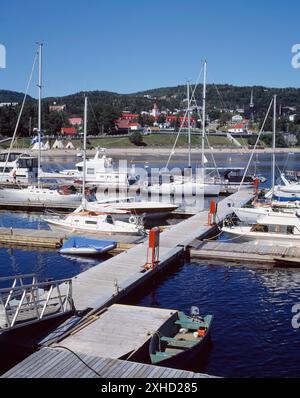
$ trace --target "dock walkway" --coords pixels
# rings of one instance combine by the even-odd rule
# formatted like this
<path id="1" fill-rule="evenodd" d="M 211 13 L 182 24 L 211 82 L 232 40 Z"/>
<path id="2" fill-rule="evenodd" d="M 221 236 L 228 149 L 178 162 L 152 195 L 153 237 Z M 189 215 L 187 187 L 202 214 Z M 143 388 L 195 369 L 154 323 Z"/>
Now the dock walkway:
<path id="1" fill-rule="evenodd" d="M 116 359 L 129 357 L 131 353 L 137 351 L 148 342 L 152 334 L 159 330 L 164 323 L 168 321 L 171 316 L 178 312 L 175 310 L 162 309 L 154 308 L 115 304 L 86 324 L 72 331 L 71 335 L 62 340 L 60 344 L 78 353 L 90 355 L 99 357 Z"/>
<path id="2" fill-rule="evenodd" d="M 78 355 L 86 364 L 86 365 L 71 352 L 58 348 L 44 348 L 30 356 L 1 376 L 1 378 L 97 378 L 164 378 L 215 378 L 205 374 L 173 369 L 151 365 L 121 360 L 104 358 L 85 354 Z"/>
<path id="3" fill-rule="evenodd" d="M 203 211 L 190 218 L 179 223 L 164 231 L 160 237 L 160 263 L 154 270 L 150 270 L 145 272 L 141 272 L 146 262 L 148 242 L 140 244 L 123 253 L 100 264 L 84 272 L 73 278 L 73 297 L 76 310 L 96 309 L 101 309 L 114 303 L 126 294 L 141 285 L 155 274 L 168 266 L 175 260 L 181 257 L 185 247 L 189 246 L 195 239 L 201 239 L 214 232 L 215 226 L 208 226 L 208 211 Z M 220 222 L 233 212 L 233 206 L 241 207 L 250 201 L 254 196 L 253 190 L 244 189 L 239 192 L 224 199 L 218 204 L 218 219 Z"/>

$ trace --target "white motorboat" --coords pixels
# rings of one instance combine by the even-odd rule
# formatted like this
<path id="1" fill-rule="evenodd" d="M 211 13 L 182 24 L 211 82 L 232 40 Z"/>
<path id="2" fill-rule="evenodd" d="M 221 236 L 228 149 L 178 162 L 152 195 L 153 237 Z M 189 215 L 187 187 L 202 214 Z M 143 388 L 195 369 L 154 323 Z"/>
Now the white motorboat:
<path id="1" fill-rule="evenodd" d="M 82 195 L 78 193 L 72 194 L 68 194 L 62 191 L 34 186 L 30 186 L 22 189 L 14 188 L 10 188 L 0 189 L 0 201 L 16 205 L 21 204 L 33 204 L 49 205 L 49 206 L 53 205 L 57 206 L 61 205 L 63 207 L 69 205 L 73 207 L 80 205 L 82 199 Z"/>
<path id="2" fill-rule="evenodd" d="M 38 158 L 25 153 L 10 151 L 12 152 L 4 152 L 0 154 L 0 182 L 5 183 L 15 183 L 22 184 L 20 183 L 30 184 L 37 180 L 38 174 Z"/>
<path id="3" fill-rule="evenodd" d="M 223 227 L 221 231 L 236 239 L 243 241 L 267 241 L 271 243 L 278 243 L 291 246 L 296 244 L 300 244 L 300 218 L 295 215 L 288 215 L 284 214 L 282 215 L 272 215 L 260 217 L 258 218 L 257 223 L 251 226 L 241 226 Z"/>
<path id="4" fill-rule="evenodd" d="M 118 220 L 112 214 L 108 214 L 84 210 L 81 212 L 75 212 L 70 214 L 64 218 L 56 217 L 49 218 L 44 220 L 49 224 L 50 227 L 58 227 L 59 229 L 70 230 L 74 232 L 102 233 L 107 234 L 117 234 L 142 235 L 144 231 L 143 225 L 139 223 L 139 219 L 138 218 L 132 222 L 126 222 Z"/>
<path id="5" fill-rule="evenodd" d="M 134 175 L 125 168 L 115 168 L 113 165 L 113 159 L 105 155 L 104 148 L 97 149 L 95 157 L 86 160 L 85 172 L 86 184 L 93 185 L 104 188 L 116 188 L 123 189 L 128 187 L 137 180 L 136 176 Z M 76 169 L 66 169 L 62 170 L 57 173 L 49 172 L 42 174 L 43 178 L 60 180 L 58 179 L 65 179 L 74 180 L 81 182 L 83 178 L 84 166 L 82 160 L 75 165 Z"/>

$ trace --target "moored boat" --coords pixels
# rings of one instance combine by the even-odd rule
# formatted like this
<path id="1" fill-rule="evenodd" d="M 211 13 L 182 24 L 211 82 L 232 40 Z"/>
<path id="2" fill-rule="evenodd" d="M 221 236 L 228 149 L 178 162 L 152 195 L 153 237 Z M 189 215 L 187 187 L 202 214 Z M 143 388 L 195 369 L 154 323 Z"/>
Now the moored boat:
<path id="1" fill-rule="evenodd" d="M 192 307 L 192 314 L 189 316 L 182 312 L 175 313 L 151 338 L 149 346 L 149 352 L 152 364 L 170 367 L 181 368 L 188 367 L 189 363 L 195 359 L 200 360 L 201 353 L 203 353 L 209 342 L 213 317 L 212 315 L 207 315 L 202 318 L 197 307 Z"/>
<path id="2" fill-rule="evenodd" d="M 86 239 L 88 238 L 77 236 L 79 237 L 72 237 L 65 242 L 59 251 L 61 255 L 62 254 L 73 255 L 80 255 L 87 256 L 98 255 L 106 253 L 111 250 L 117 247 L 117 242 L 113 241 L 102 240 Z"/>
<path id="3" fill-rule="evenodd" d="M 223 227 L 221 231 L 236 239 L 243 241 L 266 241 L 272 243 L 278 243 L 290 246 L 297 244 L 300 245 L 300 219 L 297 215 L 281 214 L 263 216 L 258 218 L 257 223 L 251 226 L 239 226 Z"/>

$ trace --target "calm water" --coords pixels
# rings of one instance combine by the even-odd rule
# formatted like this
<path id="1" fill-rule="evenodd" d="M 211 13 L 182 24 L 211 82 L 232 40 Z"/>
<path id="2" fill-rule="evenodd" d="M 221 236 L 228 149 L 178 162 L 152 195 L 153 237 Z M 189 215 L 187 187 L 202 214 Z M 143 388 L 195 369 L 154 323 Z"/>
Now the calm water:
<path id="1" fill-rule="evenodd" d="M 212 345 L 205 364 L 194 367 L 197 370 L 220 376 L 245 377 L 257 376 L 266 377 L 300 377 L 299 355 L 300 343 L 300 330 L 294 330 L 291 325 L 292 314 L 291 310 L 293 305 L 300 301 L 300 271 L 251 269 L 238 266 L 229 267 L 224 265 L 197 263 L 190 263 L 178 268 L 152 285 L 151 290 L 130 300 L 131 304 L 179 309 L 188 312 L 192 305 L 198 305 L 202 314 L 209 313 L 214 314 L 215 318 L 212 333 Z M 0 276 L 36 272 L 41 280 L 49 278 L 59 279 L 73 276 L 97 264 L 98 261 L 64 257 L 55 252 L 33 252 L 0 248 Z M 46 228 L 43 217 L 38 215 L 0 213 L 0 226 L 13 227 Z M 239 167 L 245 165 L 245 158 L 239 155 L 229 158 L 218 154 L 219 160 L 223 166 Z M 261 173 L 267 176 L 270 174 L 269 155 L 258 158 Z M 290 168 L 297 168 L 300 157 L 295 155 L 289 163 Z M 279 158 L 282 168 L 287 159 L 286 155 Z"/>

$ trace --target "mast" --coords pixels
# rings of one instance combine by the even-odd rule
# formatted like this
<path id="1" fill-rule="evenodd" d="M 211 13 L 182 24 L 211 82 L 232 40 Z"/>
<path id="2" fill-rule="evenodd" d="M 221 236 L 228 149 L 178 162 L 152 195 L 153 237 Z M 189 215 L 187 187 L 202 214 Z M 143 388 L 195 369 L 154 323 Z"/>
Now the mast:
<path id="1" fill-rule="evenodd" d="M 87 133 L 87 108 L 88 100 L 87 96 L 85 96 L 84 107 L 84 132 L 83 151 L 83 170 L 82 189 L 82 206 L 84 210 L 86 207 L 85 191 L 86 179 L 86 153 Z"/>
<path id="2" fill-rule="evenodd" d="M 203 97 L 202 116 L 202 166 L 203 172 L 204 173 L 205 161 L 204 149 L 205 147 L 205 131 L 206 111 L 206 90 L 207 70 L 207 62 L 205 59 L 204 63 L 204 67 L 203 74 L 204 74 L 203 81 Z M 204 176 L 205 175 L 203 173 L 203 178 Z"/>
<path id="3" fill-rule="evenodd" d="M 276 119 L 277 115 L 276 113 L 277 99 L 277 95 L 274 95 L 274 99 L 273 104 L 274 107 L 273 112 L 273 151 L 272 158 L 273 156 L 272 163 L 272 196 L 274 195 L 275 187 L 275 167 L 276 167 L 275 163 L 276 159 L 275 155 L 276 143 Z"/>
<path id="4" fill-rule="evenodd" d="M 41 158 L 41 141 L 42 121 L 42 55 L 43 43 L 39 43 L 39 51 L 38 49 L 39 57 L 39 70 L 38 93 L 39 91 L 38 98 L 38 187 L 40 187 L 40 178 Z"/>
<path id="5" fill-rule="evenodd" d="M 188 80 L 187 85 L 187 104 L 188 122 L 188 167 L 191 168 L 191 126 L 190 107 L 190 83 Z"/>

